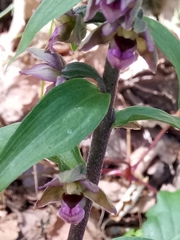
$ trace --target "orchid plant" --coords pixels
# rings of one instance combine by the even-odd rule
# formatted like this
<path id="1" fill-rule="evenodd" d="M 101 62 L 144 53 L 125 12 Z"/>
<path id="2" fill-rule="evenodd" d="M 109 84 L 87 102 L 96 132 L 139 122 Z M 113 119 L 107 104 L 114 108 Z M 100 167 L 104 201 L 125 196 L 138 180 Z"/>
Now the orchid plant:
<path id="1" fill-rule="evenodd" d="M 47 81 L 52 83 L 41 100 L 31 111 L 23 121 L 1 129 L 0 162 L 0 191 L 5 188 L 23 172 L 42 159 L 46 158 L 56 163 L 59 167 L 60 173 L 51 181 L 40 187 L 39 190 L 46 189 L 41 197 L 36 203 L 35 207 L 42 207 L 53 202 L 60 202 L 61 206 L 57 215 L 67 222 L 72 224 L 70 230 L 68 240 L 82 240 L 93 201 L 110 213 L 116 214 L 116 209 L 109 198 L 98 186 L 105 152 L 111 129 L 116 127 L 126 127 L 131 123 L 139 120 L 152 119 L 164 122 L 180 129 L 180 121 L 179 117 L 172 116 L 160 110 L 146 107 L 132 107 L 119 111 L 114 108 L 117 84 L 121 71 L 126 69 L 141 56 L 147 63 L 151 71 L 155 74 L 157 62 L 156 46 L 169 58 L 174 65 L 178 76 L 180 76 L 179 58 L 180 48 L 179 42 L 169 31 L 156 21 L 143 16 L 142 0 L 89 0 L 87 4 L 75 5 L 81 1 L 75 0 L 71 1 L 55 0 L 43 0 L 28 23 L 15 56 L 11 62 L 26 49 L 30 53 L 44 62 L 19 72 L 22 74 L 35 76 L 37 79 Z M 88 51 L 95 46 L 101 44 L 108 44 L 103 77 L 91 66 L 80 62 L 65 63 L 63 57 L 57 52 L 55 45 L 59 42 L 70 43 L 73 50 Z M 34 36 L 45 24 L 54 18 L 56 22 L 56 27 L 48 41 L 45 49 L 27 48 Z M 85 163 L 78 149 L 78 144 L 87 137 L 92 133 L 92 141 L 87 163 Z M 90 23 L 97 27 L 90 34 L 87 33 L 87 27 Z M 173 46 L 177 47 L 172 55 L 169 50 Z M 93 78 L 96 83 L 89 82 L 86 78 Z M 170 40 L 164 45 L 164 36 Z M 162 38 L 159 38 L 159 31 L 161 31 Z"/>

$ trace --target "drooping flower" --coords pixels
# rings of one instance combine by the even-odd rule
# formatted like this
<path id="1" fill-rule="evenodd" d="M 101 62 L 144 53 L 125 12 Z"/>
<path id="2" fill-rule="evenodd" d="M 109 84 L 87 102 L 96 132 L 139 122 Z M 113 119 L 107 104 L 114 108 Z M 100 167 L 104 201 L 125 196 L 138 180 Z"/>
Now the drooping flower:
<path id="1" fill-rule="evenodd" d="M 120 24 L 120 22 L 124 24 L 123 28 L 127 29 L 131 28 L 137 14 L 142 3 L 142 0 L 89 0 L 85 17 L 85 21 L 87 21 L 93 18 L 96 12 L 100 10 L 103 14 L 108 22 L 111 23 L 115 22 L 117 19 Z"/>
<path id="2" fill-rule="evenodd" d="M 30 48 L 28 48 L 27 51 L 32 54 L 39 59 L 43 60 L 45 63 L 36 64 L 36 65 L 29 69 L 25 69 L 19 72 L 22 74 L 27 75 L 31 75 L 36 77 L 39 79 L 51 82 L 53 82 L 53 86 L 56 86 L 64 82 L 66 80 L 65 79 L 61 74 L 62 69 L 65 67 L 65 63 L 62 57 L 58 53 L 54 53 L 46 52 L 42 49 Z"/>
<path id="3" fill-rule="evenodd" d="M 58 18 L 58 26 L 56 27 L 49 40 L 49 42 L 46 48 L 46 50 L 48 50 L 52 53 L 56 52 L 53 46 L 58 42 L 61 42 L 74 43 L 78 46 L 83 38 L 85 37 L 86 31 L 86 27 L 83 18 L 84 17 L 80 14 L 76 14 L 72 12 L 69 12 L 65 14 Z"/>
<path id="4" fill-rule="evenodd" d="M 102 190 L 95 184 L 89 181 L 82 172 L 82 165 L 80 165 L 75 168 L 71 170 L 68 170 L 59 174 L 58 177 L 47 183 L 43 186 L 39 188 L 41 189 L 46 188 L 41 198 L 36 202 L 36 207 L 42 207 L 48 204 L 55 202 L 61 202 L 61 206 L 58 212 L 58 216 L 62 218 L 65 222 L 74 224 L 78 224 L 84 217 L 85 212 L 84 208 L 87 198 L 99 205 L 107 211 L 116 214 L 116 210 L 112 203 Z"/>
<path id="5" fill-rule="evenodd" d="M 137 59 L 137 53 L 142 56 L 149 66 L 150 70 L 154 73 L 156 69 L 157 59 L 156 50 L 154 44 L 154 42 L 149 29 L 147 27 L 145 22 L 141 18 L 137 17 L 132 30 L 125 30 L 122 26 L 117 24 L 117 22 L 113 23 L 106 22 L 101 25 L 92 32 L 82 43 L 80 47 L 81 50 L 86 51 L 97 45 L 101 44 L 110 43 L 110 48 L 108 51 L 108 59 L 112 67 L 120 68 L 118 69 L 123 70 L 131 64 Z M 139 26 L 137 26 L 137 22 L 139 22 Z"/>

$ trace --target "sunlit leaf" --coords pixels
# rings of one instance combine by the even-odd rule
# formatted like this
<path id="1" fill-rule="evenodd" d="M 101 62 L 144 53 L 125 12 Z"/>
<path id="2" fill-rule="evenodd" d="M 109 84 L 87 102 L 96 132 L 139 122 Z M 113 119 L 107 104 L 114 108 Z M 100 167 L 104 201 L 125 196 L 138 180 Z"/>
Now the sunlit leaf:
<path id="1" fill-rule="evenodd" d="M 79 164 L 81 164 L 85 165 L 85 162 L 82 157 L 78 147 L 76 145 L 76 147 L 66 152 L 61 153 L 54 157 L 48 158 L 52 161 L 53 161 L 58 164 L 60 170 L 62 171 L 69 170 L 75 167 Z"/>
<path id="2" fill-rule="evenodd" d="M 145 237 L 149 237 L 155 240 L 179 240 L 180 238 L 180 190 L 179 190 L 175 192 L 171 192 L 163 191 L 159 192 L 157 196 L 157 204 L 148 211 L 146 215 L 147 219 L 143 225 L 143 236 Z"/>
<path id="3" fill-rule="evenodd" d="M 94 79 L 100 85 L 98 86 L 102 86 L 103 85 L 103 81 L 98 72 L 91 66 L 85 63 L 79 62 L 75 62 L 67 64 L 65 68 L 61 72 L 63 76 L 67 79 L 69 79 L 79 77 L 85 78 L 86 77 Z M 101 90 L 105 90 L 105 86 L 104 85 L 104 89 Z"/>
<path id="4" fill-rule="evenodd" d="M 21 123 L 15 123 L 8 126 L 2 127 L 0 129 L 0 153 L 10 138 L 13 134 L 20 124 Z"/>
<path id="5" fill-rule="evenodd" d="M 180 42 L 170 31 L 157 21 L 154 20 L 147 17 L 144 17 L 144 20 L 147 22 L 148 26 L 151 30 L 154 40 L 154 41 L 157 46 L 171 62 L 174 66 L 178 77 L 179 87 L 180 85 L 180 66 L 179 62 L 180 56 Z M 180 92 L 179 94 L 178 105 L 180 109 Z"/>
<path id="6" fill-rule="evenodd" d="M 110 100 L 110 95 L 101 93 L 95 85 L 83 79 L 72 79 L 52 89 L 34 108 L 23 121 L 12 136 L 3 149 L 0 155 L 0 190 L 2 190 L 12 182 L 17 177 L 26 170 L 41 159 L 56 156 L 72 149 L 82 140 L 90 134 L 99 124 L 107 112 Z"/>
<path id="7" fill-rule="evenodd" d="M 113 125 L 113 127 L 121 127 L 131 122 L 137 121 L 140 120 L 155 120 L 163 122 L 169 124 L 174 127 L 180 129 L 180 117 L 176 117 L 169 114 L 159 109 L 143 106 L 132 106 L 131 107 L 127 107 L 127 108 L 116 112 L 116 119 Z"/>

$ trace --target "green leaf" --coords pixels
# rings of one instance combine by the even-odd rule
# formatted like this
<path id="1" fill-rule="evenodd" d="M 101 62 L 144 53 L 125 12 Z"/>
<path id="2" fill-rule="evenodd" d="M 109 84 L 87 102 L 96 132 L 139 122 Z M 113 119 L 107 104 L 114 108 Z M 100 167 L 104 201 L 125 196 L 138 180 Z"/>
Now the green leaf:
<path id="1" fill-rule="evenodd" d="M 180 57 L 180 41 L 166 28 L 163 25 L 156 21 L 147 17 L 144 17 L 144 20 L 147 22 L 148 26 L 151 30 L 154 41 L 157 46 L 171 62 L 174 66 L 178 77 L 179 87 L 180 85 L 180 63 L 179 65 Z M 178 105 L 180 109 L 180 92 L 179 94 Z"/>
<path id="2" fill-rule="evenodd" d="M 152 238 L 155 240 L 179 240 L 180 238 L 180 190 L 179 190 L 175 192 L 171 192 L 163 191 L 159 192 L 157 196 L 157 204 L 148 211 L 146 215 L 147 216 L 147 220 L 143 225 L 143 236 Z"/>
<path id="3" fill-rule="evenodd" d="M 133 122 L 139 120 L 155 120 L 163 122 L 169 124 L 174 127 L 180 129 L 180 117 L 171 116 L 171 115 L 159 109 L 143 106 L 133 106 L 129 107 L 126 107 L 128 108 L 116 112 L 116 119 L 113 125 L 113 127 L 121 127 L 125 125 L 130 122 Z"/>
<path id="4" fill-rule="evenodd" d="M 80 62 L 74 62 L 72 63 L 67 64 L 65 68 L 61 71 L 61 74 L 67 79 L 75 78 L 80 77 L 84 78 L 86 77 L 94 79 L 98 84 L 100 88 L 103 84 L 104 85 L 104 89 L 101 90 L 105 90 L 105 86 L 102 79 L 97 71 L 91 66 L 87 64 Z"/>
<path id="5" fill-rule="evenodd" d="M 50 160 L 58 164 L 61 171 L 63 171 L 71 169 L 75 167 L 79 164 L 81 164 L 85 165 L 85 162 L 79 150 L 78 146 L 76 146 L 76 147 L 66 152 L 62 153 L 57 156 L 52 157 L 48 158 Z M 0 128 L 0 153 L 10 138 L 14 133 L 17 128 L 19 127 L 20 123 L 15 123 L 8 126 Z"/>
<path id="6" fill-rule="evenodd" d="M 35 11 L 32 16 L 28 22 L 26 27 L 19 45 L 17 51 L 15 55 L 11 60 L 9 64 L 9 65 L 24 51 L 25 51 L 37 33 L 48 23 L 52 20 L 62 15 L 70 10 L 73 6 L 77 4 L 81 0 L 65 0 L 67 1 L 61 0 L 43 0 L 39 6 Z"/>
<path id="7" fill-rule="evenodd" d="M 2 18 L 14 8 L 14 4 L 12 2 L 7 8 L 0 12 L 0 20 Z"/>
<path id="8" fill-rule="evenodd" d="M 148 238 L 134 237 L 120 237 L 118 238 L 114 238 L 111 240 L 153 240 Z M 159 238 L 159 240 L 160 240 L 160 239 Z"/>
<path id="9" fill-rule="evenodd" d="M 2 127 L 0 129 L 0 153 L 10 138 L 13 134 L 20 124 L 21 123 L 15 123 L 8 126 Z"/>
<path id="10" fill-rule="evenodd" d="M 64 171 L 72 169 L 78 165 L 78 164 L 82 164 L 85 165 L 85 162 L 81 155 L 81 154 L 77 145 L 76 147 L 66 152 L 59 154 L 58 155 L 58 156 L 48 158 L 52 161 L 56 162 L 58 165 L 61 172 Z"/>
<path id="11" fill-rule="evenodd" d="M 0 154 L 0 191 L 10 184 L 13 180 L 30 167 L 41 159 L 51 157 L 70 150 L 74 148 L 77 144 L 91 133 L 99 124 L 107 112 L 110 100 L 110 95 L 101 93 L 97 87 L 84 79 L 72 79 L 52 89 L 34 108 L 26 117 L 12 136 Z"/>

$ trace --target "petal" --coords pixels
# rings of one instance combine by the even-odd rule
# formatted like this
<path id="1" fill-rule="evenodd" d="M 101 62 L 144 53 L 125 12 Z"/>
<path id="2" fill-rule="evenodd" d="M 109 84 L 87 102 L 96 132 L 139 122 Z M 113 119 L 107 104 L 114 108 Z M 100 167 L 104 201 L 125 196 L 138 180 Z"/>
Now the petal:
<path id="1" fill-rule="evenodd" d="M 147 27 L 147 26 L 146 22 L 141 19 L 137 17 L 134 22 L 133 26 L 133 30 L 137 33 L 140 33 L 146 31 Z"/>
<path id="2" fill-rule="evenodd" d="M 93 192 L 98 192 L 99 191 L 99 187 L 98 186 L 87 179 L 83 179 L 85 180 L 80 180 L 78 181 L 80 185 L 81 185 L 83 190 L 85 189 L 89 190 Z"/>
<path id="3" fill-rule="evenodd" d="M 75 207 L 71 208 L 63 201 L 62 200 L 62 205 L 58 212 L 59 217 L 63 219 L 65 222 L 77 225 L 84 217 L 85 213 L 84 209 L 82 208 L 80 203 L 78 203 Z"/>
<path id="4" fill-rule="evenodd" d="M 125 22 L 126 23 L 122 24 L 122 27 L 126 29 L 126 30 L 131 29 L 134 21 L 139 11 L 142 4 L 142 0 L 138 0 L 136 1 L 135 2 L 135 3 L 132 9 L 128 11 L 125 15 Z"/>
<path id="5" fill-rule="evenodd" d="M 85 16 L 84 19 L 84 21 L 88 21 L 91 20 L 99 9 L 99 4 L 97 4 L 95 0 L 89 0 L 88 3 Z"/>
<path id="6" fill-rule="evenodd" d="M 60 173 L 58 176 L 61 183 L 70 183 L 84 179 L 86 179 L 85 172 L 86 174 L 85 170 L 86 172 L 85 166 L 81 164 L 78 165 L 74 168 L 70 170 L 66 170 L 66 171 Z"/>
<path id="7" fill-rule="evenodd" d="M 58 76 L 56 82 L 55 86 L 57 86 L 65 82 L 66 79 L 64 77 L 60 76 Z"/>
<path id="8" fill-rule="evenodd" d="M 56 52 L 54 48 L 53 49 L 53 45 L 57 42 L 58 42 L 58 38 L 61 28 L 61 26 L 57 26 L 59 27 L 56 27 L 49 40 L 49 42 L 47 46 L 46 45 L 46 50 L 48 50 L 52 53 L 55 53 Z"/>
<path id="9" fill-rule="evenodd" d="M 79 13 L 76 18 L 75 24 L 72 35 L 72 41 L 78 46 L 79 46 L 82 40 L 86 35 L 86 26 L 82 17 Z"/>
<path id="10" fill-rule="evenodd" d="M 132 3 L 136 0 L 122 0 L 120 1 L 121 3 L 121 11 L 125 11 L 131 3 Z"/>
<path id="11" fill-rule="evenodd" d="M 88 190 L 85 190 L 83 193 L 84 196 L 97 204 L 103 208 L 108 212 L 116 214 L 117 213 L 116 209 L 109 198 L 107 197 L 103 191 L 99 188 L 99 192 L 98 193 L 94 193 Z"/>
<path id="12" fill-rule="evenodd" d="M 121 70 L 123 70 L 130 66 L 136 59 L 136 56 L 134 52 L 133 54 L 133 52 L 129 50 L 120 54 L 119 50 L 117 49 L 109 49 L 108 52 L 107 58 L 110 63 L 112 67 L 117 68 Z"/>
<path id="13" fill-rule="evenodd" d="M 70 37 L 75 24 L 75 22 L 69 16 L 65 15 L 63 15 L 65 19 L 64 21 L 65 21 L 64 23 L 57 27 L 55 29 L 49 40 L 49 43 L 47 47 L 46 46 L 46 50 L 50 50 L 53 54 L 55 51 L 53 47 L 54 44 L 61 41 L 62 42 L 68 42 L 68 41 Z"/>
<path id="14" fill-rule="evenodd" d="M 108 43 L 108 42 L 112 40 L 115 34 L 114 32 L 106 36 L 104 36 L 103 31 L 103 27 L 108 23 L 103 23 L 105 24 L 102 24 L 89 34 L 89 35 L 82 43 L 79 48 L 80 49 L 83 51 L 87 51 L 97 45 L 102 44 Z"/>
<path id="15" fill-rule="evenodd" d="M 108 21 L 109 22 L 111 23 L 118 19 L 120 17 L 124 15 L 126 13 L 123 11 L 121 11 L 121 1 L 114 1 L 113 3 L 107 4 L 106 1 L 101 1 L 100 6 L 100 8 L 105 17 Z"/>
<path id="16" fill-rule="evenodd" d="M 46 64 L 37 64 L 32 67 L 33 68 L 27 69 L 20 71 L 21 74 L 30 75 L 31 75 L 43 80 L 52 82 L 56 82 L 57 76 L 61 73 L 58 71 Z"/>
<path id="17" fill-rule="evenodd" d="M 62 196 L 64 192 L 64 189 L 61 187 L 48 187 L 44 192 L 40 199 L 36 202 L 35 207 L 39 208 L 51 203 L 60 201 L 62 200 Z"/>
<path id="18" fill-rule="evenodd" d="M 154 45 L 153 39 L 149 30 L 148 28 L 144 33 L 139 34 L 139 37 L 137 39 L 137 49 L 140 55 L 141 56 L 142 56 L 147 63 L 149 67 L 149 68 L 154 74 L 156 71 L 157 64 L 158 58 L 157 53 L 155 48 Z"/>
<path id="19" fill-rule="evenodd" d="M 48 187 L 56 187 L 54 186 L 59 187 L 63 186 L 60 182 L 58 178 L 55 178 L 53 179 L 47 183 L 42 186 L 38 187 L 38 190 L 41 190 Z"/>
<path id="20" fill-rule="evenodd" d="M 143 32 L 145 33 L 142 33 L 143 36 L 146 42 L 147 47 L 149 51 L 149 52 L 153 52 L 155 48 L 154 43 L 154 42 L 153 38 L 149 29 L 145 29 L 147 30 Z"/>
<path id="21" fill-rule="evenodd" d="M 38 49 L 31 47 L 26 49 L 28 50 L 27 51 L 32 54 L 39 59 L 43 60 L 45 62 L 50 66 L 53 68 L 57 69 L 57 70 L 61 71 L 62 69 L 65 65 L 65 63 L 61 55 L 57 53 L 55 53 L 45 52 L 44 49 Z"/>
<path id="22" fill-rule="evenodd" d="M 120 24 L 119 21 L 116 21 L 112 23 L 107 22 L 103 27 L 102 30 L 103 35 L 106 36 L 107 36 L 113 33 L 114 35 L 116 31 Z"/>

